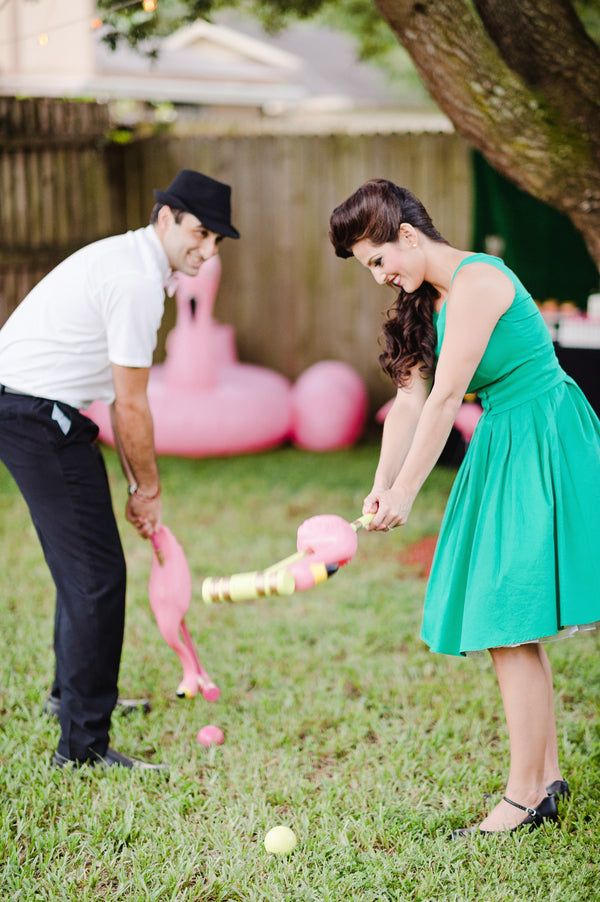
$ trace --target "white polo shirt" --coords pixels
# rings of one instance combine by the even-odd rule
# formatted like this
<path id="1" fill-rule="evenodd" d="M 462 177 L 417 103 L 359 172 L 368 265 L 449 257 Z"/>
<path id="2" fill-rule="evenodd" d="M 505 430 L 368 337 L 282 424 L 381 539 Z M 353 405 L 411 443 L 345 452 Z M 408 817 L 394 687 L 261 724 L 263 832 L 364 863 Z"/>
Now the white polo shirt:
<path id="1" fill-rule="evenodd" d="M 24 393 L 64 402 L 78 409 L 86 409 L 95 399 L 111 403 L 115 397 L 111 364 L 132 367 L 150 367 L 164 308 L 164 284 L 170 272 L 168 259 L 152 225 L 145 228 L 97 241 L 74 253 L 48 274 L 23 300 L 0 330 L 0 383 Z"/>

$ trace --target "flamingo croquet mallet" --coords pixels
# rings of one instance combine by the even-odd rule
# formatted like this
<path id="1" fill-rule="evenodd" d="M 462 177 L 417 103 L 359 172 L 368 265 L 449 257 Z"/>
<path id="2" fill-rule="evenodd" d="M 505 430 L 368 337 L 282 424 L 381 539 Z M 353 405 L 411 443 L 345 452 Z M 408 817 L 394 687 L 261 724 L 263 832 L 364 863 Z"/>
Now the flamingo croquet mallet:
<path id="1" fill-rule="evenodd" d="M 177 689 L 177 696 L 183 698 L 193 698 L 200 690 L 205 700 L 214 701 L 220 697 L 220 691 L 200 662 L 184 618 L 189 608 L 192 595 L 192 584 L 190 571 L 184 551 L 178 541 L 167 527 L 161 525 L 151 538 L 153 553 L 149 585 L 149 601 L 160 632 L 166 643 L 176 652 L 183 666 L 183 678 Z"/>
<path id="2" fill-rule="evenodd" d="M 338 515 L 315 515 L 302 523 L 297 532 L 297 555 L 288 562 L 286 569 L 293 574 L 295 591 L 304 591 L 332 575 L 341 567 L 350 562 L 356 553 L 358 542 L 357 531 L 373 517 L 368 515 L 350 523 Z"/>
<path id="3" fill-rule="evenodd" d="M 305 591 L 327 580 L 342 567 L 351 561 L 356 552 L 358 543 L 357 531 L 372 521 L 374 514 L 368 513 L 350 523 L 338 515 L 317 515 L 303 522 L 297 532 L 297 552 L 263 570 L 233 574 L 223 577 L 207 577 L 202 584 L 202 597 L 206 604 L 223 601 L 236 602 L 271 596 L 288 596 L 300 591 Z"/>

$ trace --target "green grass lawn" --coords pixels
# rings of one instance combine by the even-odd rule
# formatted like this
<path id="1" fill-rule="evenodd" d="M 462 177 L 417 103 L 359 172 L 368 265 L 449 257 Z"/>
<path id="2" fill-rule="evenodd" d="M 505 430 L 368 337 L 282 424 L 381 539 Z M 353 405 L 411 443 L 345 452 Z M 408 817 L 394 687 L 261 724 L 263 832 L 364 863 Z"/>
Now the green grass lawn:
<path id="1" fill-rule="evenodd" d="M 198 594 L 202 577 L 263 567 L 293 552 L 299 523 L 317 513 L 336 513 L 353 520 L 359 514 L 377 462 L 378 445 L 370 440 L 352 450 L 318 455 L 286 447 L 261 455 L 215 460 L 162 460 L 164 519 L 186 550 L 196 590 L 187 620 L 203 662 L 222 689 L 216 703 L 175 698 L 182 671 L 178 659 L 160 638 L 147 598 L 151 550 L 124 520 L 125 486 L 113 451 L 106 451 L 129 565 L 128 613 L 120 685 L 122 695 L 151 697 L 152 713 L 113 719 L 113 745 L 124 752 L 171 763 L 171 778 L 124 772 L 64 774 L 48 768 L 58 729 L 40 713 L 52 676 L 53 589 L 26 508 L 4 469 L 0 469 L 0 538 L 3 554 L 0 618 L 2 629 L 0 712 L 0 900 L 102 901 L 329 902 L 391 900 L 504 902 L 508 900 L 600 900 L 600 724 L 599 720 L 600 636 L 591 633 L 549 647 L 555 671 L 560 745 L 573 793 L 560 825 L 533 833 L 448 843 L 448 832 L 484 817 L 487 793 L 502 792 L 507 766 L 507 742 L 499 696 L 490 661 L 433 656 L 418 638 L 425 581 L 402 560 L 407 545 L 437 532 L 454 471 L 440 466 L 427 481 L 407 526 L 387 534 L 360 533 L 357 558 L 328 583 L 291 599 L 206 607 Z M 263 835 L 275 824 L 288 824 L 298 836 L 298 846 L 288 858 L 267 855 Z M 211 722 L 225 732 L 224 745 L 207 749 L 195 742 L 198 729 Z"/>

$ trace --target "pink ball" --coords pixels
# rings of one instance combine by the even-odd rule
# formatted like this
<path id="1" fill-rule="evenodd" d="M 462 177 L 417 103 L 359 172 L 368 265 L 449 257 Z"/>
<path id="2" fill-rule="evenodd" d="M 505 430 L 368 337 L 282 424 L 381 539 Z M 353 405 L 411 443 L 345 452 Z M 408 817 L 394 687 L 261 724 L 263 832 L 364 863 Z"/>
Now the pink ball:
<path id="1" fill-rule="evenodd" d="M 368 399 L 366 387 L 360 376 L 350 365 L 340 361 L 329 360 L 315 364 L 302 373 L 292 388 L 292 414 L 291 437 L 295 444 L 308 450 L 323 451 L 350 446 L 360 437 L 365 423 Z"/>
<path id="2" fill-rule="evenodd" d="M 219 745 L 224 742 L 224 735 L 221 729 L 213 725 L 206 725 L 200 729 L 196 737 L 199 744 L 206 746 Z"/>

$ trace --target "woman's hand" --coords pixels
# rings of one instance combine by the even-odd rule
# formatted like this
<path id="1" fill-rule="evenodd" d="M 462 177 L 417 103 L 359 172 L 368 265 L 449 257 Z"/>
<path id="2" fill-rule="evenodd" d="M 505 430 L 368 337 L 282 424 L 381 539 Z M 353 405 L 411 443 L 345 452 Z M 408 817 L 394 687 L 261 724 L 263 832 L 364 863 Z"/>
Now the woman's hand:
<path id="1" fill-rule="evenodd" d="M 403 485 L 394 485 L 391 489 L 373 489 L 365 499 L 363 505 L 363 513 L 375 513 L 374 518 L 366 528 L 370 530 L 388 530 L 406 523 L 414 501 L 414 494 L 410 492 Z"/>

